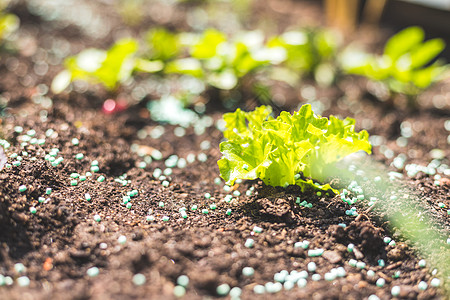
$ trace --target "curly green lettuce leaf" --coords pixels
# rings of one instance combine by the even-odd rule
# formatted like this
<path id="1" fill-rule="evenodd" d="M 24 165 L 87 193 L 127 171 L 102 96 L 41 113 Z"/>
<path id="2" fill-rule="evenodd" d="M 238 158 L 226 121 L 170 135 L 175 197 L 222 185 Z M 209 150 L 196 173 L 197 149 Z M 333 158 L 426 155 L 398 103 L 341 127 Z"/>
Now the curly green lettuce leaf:
<path id="1" fill-rule="evenodd" d="M 341 120 L 332 116 L 328 119 L 314 114 L 310 105 L 303 105 L 300 110 L 292 115 L 287 112 L 283 112 L 275 119 L 270 116 L 272 108 L 264 106 L 259 107 L 251 112 L 244 112 L 239 109 L 232 113 L 225 114 L 226 129 L 223 134 L 227 140 L 220 144 L 220 150 L 223 156 L 218 162 L 221 177 L 229 184 L 233 184 L 236 179 L 261 179 L 267 185 L 276 186 L 299 185 L 304 189 L 312 187 L 323 190 L 338 192 L 328 184 L 318 183 L 325 181 L 335 163 L 352 153 L 359 151 L 364 151 L 370 154 L 371 148 L 366 131 L 355 132 L 354 128 L 355 120 L 348 118 Z"/>

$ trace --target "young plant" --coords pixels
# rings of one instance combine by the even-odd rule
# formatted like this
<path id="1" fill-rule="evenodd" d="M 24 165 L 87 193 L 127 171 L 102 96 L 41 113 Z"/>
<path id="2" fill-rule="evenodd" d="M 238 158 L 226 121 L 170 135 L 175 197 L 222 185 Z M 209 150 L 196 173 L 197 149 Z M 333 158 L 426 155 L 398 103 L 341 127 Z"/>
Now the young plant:
<path id="1" fill-rule="evenodd" d="M 158 60 L 164 62 L 171 60 L 179 56 L 182 51 L 182 46 L 180 40 L 180 36 L 167 30 L 163 28 L 156 28 L 149 30 L 146 34 L 145 39 L 149 54 L 148 55 L 149 60 Z"/>
<path id="2" fill-rule="evenodd" d="M 335 59 L 339 43 L 337 34 L 328 30 L 318 29 L 314 29 L 306 30 L 289 31 L 282 34 L 271 39 L 268 44 L 271 47 L 282 47 L 286 50 L 287 58 L 282 65 L 299 77 L 311 78 L 320 84 L 329 85 L 334 81 L 336 70 L 336 66 Z"/>
<path id="3" fill-rule="evenodd" d="M 445 49 L 445 44 L 443 40 L 438 38 L 432 39 L 424 42 L 424 30 L 415 26 L 404 29 L 390 38 L 385 45 L 384 52 L 381 56 L 362 53 L 347 52 L 343 57 L 342 65 L 344 70 L 351 74 L 355 74 L 364 76 L 371 80 L 383 82 L 393 94 L 400 93 L 406 95 L 410 101 L 411 106 L 415 106 L 415 97 L 424 90 L 434 83 L 440 80 L 448 66 L 444 66 L 441 61 L 436 60 L 437 55 Z"/>
<path id="4" fill-rule="evenodd" d="M 271 116 L 271 108 L 263 105 L 251 112 L 244 112 L 239 109 L 232 113 L 225 114 L 223 118 L 226 123 L 226 129 L 223 136 L 228 139 L 220 144 L 220 150 L 223 156 L 218 162 L 221 177 L 231 186 L 237 179 L 261 179 L 266 185 L 277 186 L 299 185 L 303 190 L 309 187 L 324 190 L 331 190 L 336 193 L 338 192 L 328 184 L 322 184 L 317 182 L 324 182 L 335 163 L 352 153 L 359 151 L 364 151 L 370 154 L 371 148 L 366 131 L 355 132 L 354 125 L 356 120 L 349 118 L 341 120 L 333 116 L 329 119 L 315 115 L 309 104 L 302 106 L 299 111 L 293 114 L 283 111 L 276 119 Z"/>
<path id="5" fill-rule="evenodd" d="M 127 80 L 131 75 L 135 68 L 136 62 L 133 56 L 137 50 L 139 44 L 133 39 L 122 39 L 115 43 L 111 48 L 106 51 L 98 49 L 92 48 L 84 50 L 77 55 L 69 57 L 65 60 L 65 70 L 56 75 L 51 86 L 53 93 L 61 93 L 72 81 L 79 80 L 83 80 L 93 84 L 102 84 L 108 91 L 113 91 L 117 88 L 119 84 Z"/>
<path id="6" fill-rule="evenodd" d="M 19 19 L 16 15 L 12 14 L 6 14 L 1 11 L 0 12 L 0 40 L 2 40 L 15 31 L 19 27 L 19 23 L 20 23 Z"/>
<path id="7" fill-rule="evenodd" d="M 283 48 L 279 47 L 274 47 L 270 48 L 265 45 L 263 35 L 259 32 L 243 32 L 236 38 L 232 39 L 228 39 L 224 33 L 213 29 L 205 30 L 200 36 L 190 36 L 184 40 L 194 41 L 187 45 L 190 56 L 173 61 L 167 64 L 165 71 L 169 73 L 187 74 L 202 79 L 209 85 L 220 90 L 229 91 L 237 88 L 245 81 L 251 77 L 255 77 L 257 73 L 272 64 L 277 64 L 285 59 L 285 52 Z"/>

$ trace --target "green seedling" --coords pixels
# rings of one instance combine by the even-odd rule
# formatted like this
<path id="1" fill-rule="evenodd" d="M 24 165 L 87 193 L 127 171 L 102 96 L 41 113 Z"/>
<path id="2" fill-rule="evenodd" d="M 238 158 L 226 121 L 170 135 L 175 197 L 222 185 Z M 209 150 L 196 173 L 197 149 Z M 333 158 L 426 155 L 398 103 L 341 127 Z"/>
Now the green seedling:
<path id="1" fill-rule="evenodd" d="M 146 44 L 148 48 L 148 58 L 152 60 L 158 60 L 166 62 L 175 58 L 179 56 L 182 51 L 182 46 L 179 35 L 171 32 L 163 28 L 157 28 L 149 30 L 146 34 L 145 37 Z"/>
<path id="2" fill-rule="evenodd" d="M 319 184 L 327 179 L 328 172 L 334 164 L 348 155 L 361 150 L 371 154 L 371 148 L 366 131 L 355 132 L 355 120 L 350 118 L 341 120 L 333 116 L 329 119 L 315 115 L 309 104 L 302 106 L 299 111 L 293 114 L 283 111 L 276 119 L 270 116 L 271 112 L 271 107 L 262 106 L 251 112 L 244 112 L 239 109 L 232 113 L 225 114 L 223 118 L 226 123 L 226 129 L 223 134 L 227 140 L 220 144 L 220 150 L 223 156 L 218 162 L 221 177 L 225 180 L 227 185 L 231 185 L 238 179 L 261 179 L 266 185 L 277 186 L 299 185 L 303 190 L 310 187 L 326 191 L 331 190 L 335 193 L 338 192 L 328 184 Z"/>
<path id="3" fill-rule="evenodd" d="M 67 58 L 64 63 L 66 68 L 54 78 L 51 88 L 54 93 L 61 93 L 72 81 L 81 80 L 94 84 L 102 84 L 108 91 L 113 91 L 117 88 L 119 84 L 129 79 L 135 67 L 134 55 L 138 48 L 138 44 L 136 40 L 132 39 L 123 39 L 118 41 L 109 49 L 105 51 L 93 48 L 84 50 L 77 55 Z"/>
<path id="4" fill-rule="evenodd" d="M 222 32 L 212 29 L 208 29 L 198 36 L 190 34 L 185 35 L 180 39 L 185 41 L 189 56 L 168 63 L 165 70 L 167 73 L 184 74 L 190 75 L 205 81 L 210 87 L 225 91 L 236 90 L 240 87 L 245 86 L 244 82 L 248 81 L 249 77 L 254 77 L 260 72 L 266 69 L 268 66 L 282 62 L 286 56 L 285 50 L 281 47 L 267 47 L 264 43 L 264 37 L 259 31 L 247 32 L 243 32 L 234 39 L 230 39 Z M 250 88 L 258 87 L 258 84 L 252 84 Z"/>
<path id="5" fill-rule="evenodd" d="M 364 76 L 371 80 L 383 82 L 392 93 L 399 93 L 407 96 L 412 107 L 416 106 L 415 97 L 434 83 L 442 79 L 448 66 L 436 59 L 438 55 L 445 48 L 445 44 L 443 40 L 438 38 L 424 41 L 424 33 L 423 29 L 414 26 L 405 29 L 390 38 L 386 43 L 383 55 L 375 55 L 358 52 L 358 53 L 347 51 L 343 56 L 342 64 L 345 71 L 351 74 L 355 74 Z"/>
<path id="6" fill-rule="evenodd" d="M 283 47 L 286 51 L 287 57 L 283 65 L 287 70 L 281 73 L 284 77 L 280 80 L 286 80 L 286 75 L 292 74 L 287 77 L 293 77 L 293 82 L 297 81 L 300 77 L 313 79 L 320 84 L 329 85 L 334 81 L 336 72 L 336 66 L 335 59 L 339 43 L 338 37 L 335 33 L 328 30 L 318 29 L 306 30 L 289 31 L 282 34 L 271 39 L 268 44 L 271 47 Z"/>
<path id="7" fill-rule="evenodd" d="M 15 31 L 16 31 L 19 26 L 20 23 L 19 19 L 16 15 L 12 14 L 6 14 L 2 12 L 0 12 L 0 40 L 4 39 L 8 36 Z"/>

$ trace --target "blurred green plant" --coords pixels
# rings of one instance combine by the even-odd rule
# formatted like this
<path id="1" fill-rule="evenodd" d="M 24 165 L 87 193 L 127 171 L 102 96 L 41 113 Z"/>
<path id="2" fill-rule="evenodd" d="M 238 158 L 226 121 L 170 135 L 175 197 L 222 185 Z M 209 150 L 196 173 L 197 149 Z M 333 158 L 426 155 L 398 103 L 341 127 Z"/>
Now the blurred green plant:
<path id="1" fill-rule="evenodd" d="M 180 41 L 180 37 L 178 34 L 171 32 L 164 28 L 155 28 L 148 31 L 145 35 L 145 41 L 148 48 L 149 55 L 147 55 L 150 60 L 158 60 L 166 62 L 178 56 L 182 51 L 182 46 Z"/>
<path id="2" fill-rule="evenodd" d="M 6 8 L 10 1 L 8 0 L 0 0 L 0 41 L 2 41 L 18 29 L 20 22 L 19 18 L 15 15 L 14 14 L 6 13 Z"/>
<path id="3" fill-rule="evenodd" d="M 363 52 L 356 52 L 351 50 L 345 51 L 342 56 L 342 67 L 344 71 L 350 74 L 362 75 L 373 81 L 381 81 L 386 85 L 390 92 L 394 94 L 398 93 L 406 95 L 412 107 L 416 105 L 415 97 L 436 82 L 442 79 L 449 66 L 443 64 L 442 60 L 436 60 L 438 55 L 445 48 L 445 44 L 443 40 L 439 38 L 424 41 L 425 33 L 420 27 L 413 26 L 405 29 L 396 34 L 389 39 L 385 45 L 383 55 L 368 54 Z"/>
<path id="4" fill-rule="evenodd" d="M 329 85 L 334 82 L 336 74 L 336 56 L 339 44 L 339 37 L 337 33 L 329 30 L 315 28 L 309 29 L 293 31 L 289 31 L 282 34 L 271 39 L 268 44 L 271 47 L 281 47 L 285 49 L 287 53 L 287 58 L 283 64 L 287 68 L 296 75 L 296 80 L 303 78 L 310 78 L 323 85 Z M 286 75 L 286 72 L 281 73 Z"/>
<path id="5" fill-rule="evenodd" d="M 151 69 L 151 61 L 140 60 L 136 60 L 135 54 L 138 48 L 138 42 L 130 38 L 125 38 L 118 41 L 106 51 L 94 48 L 87 49 L 74 56 L 66 58 L 64 62 L 65 69 L 56 75 L 52 83 L 51 88 L 54 93 L 59 93 L 68 87 L 70 83 L 76 80 L 81 80 L 86 81 L 92 84 L 101 84 L 109 91 L 115 91 L 120 84 L 129 79 L 135 69 Z M 161 67 L 152 69 L 160 71 Z"/>
<path id="6" fill-rule="evenodd" d="M 166 64 L 165 72 L 175 74 L 186 74 L 201 79 L 208 85 L 213 88 L 224 91 L 237 90 L 241 87 L 256 89 L 261 88 L 261 83 L 257 79 L 258 75 L 265 71 L 272 65 L 280 64 L 286 57 L 286 51 L 281 47 L 268 47 L 264 43 L 264 35 L 258 31 L 242 32 L 235 37 L 230 39 L 222 32 L 212 29 L 207 29 L 201 35 L 185 34 L 181 36 L 182 43 L 187 47 L 189 55 L 186 57 L 174 60 Z"/>

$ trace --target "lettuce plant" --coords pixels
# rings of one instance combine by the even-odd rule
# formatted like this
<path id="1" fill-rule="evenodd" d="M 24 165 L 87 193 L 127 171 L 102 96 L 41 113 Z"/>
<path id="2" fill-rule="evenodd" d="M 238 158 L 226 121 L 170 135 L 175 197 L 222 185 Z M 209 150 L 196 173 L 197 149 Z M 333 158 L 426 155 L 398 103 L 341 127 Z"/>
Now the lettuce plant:
<path id="1" fill-rule="evenodd" d="M 102 84 L 107 90 L 112 91 L 116 89 L 119 83 L 123 82 L 129 78 L 136 66 L 136 62 L 134 55 L 138 47 L 137 41 L 133 39 L 124 39 L 117 41 L 108 51 L 92 48 L 84 50 L 78 54 L 65 59 L 65 70 L 56 75 L 52 83 L 52 91 L 56 93 L 62 92 L 73 80 L 83 80 L 95 84 Z"/>
<path id="2" fill-rule="evenodd" d="M 335 77 L 335 73 L 336 66 L 335 59 L 339 43 L 336 33 L 327 30 L 319 29 L 313 29 L 309 30 L 305 29 L 304 30 L 288 31 L 278 36 L 273 37 L 268 44 L 269 47 L 283 47 L 286 51 L 287 57 L 283 64 L 288 69 L 301 77 L 307 77 L 315 79 L 319 84 L 328 85 L 332 83 Z"/>
<path id="3" fill-rule="evenodd" d="M 227 140 L 220 144 L 220 150 L 223 155 L 218 164 L 221 176 L 228 184 L 232 185 L 236 179 L 261 179 L 266 185 L 277 186 L 299 185 L 303 190 L 308 187 L 338 192 L 328 184 L 322 185 L 334 164 L 349 154 L 362 150 L 370 154 L 371 148 L 366 131 L 355 132 L 355 120 L 350 118 L 341 120 L 331 115 L 329 119 L 314 114 L 310 105 L 306 104 L 293 114 L 283 111 L 276 119 L 271 116 L 271 107 L 261 106 L 251 112 L 245 112 L 239 109 L 232 113 L 228 113 L 222 116 L 227 125 L 223 135 Z"/>
<path id="4" fill-rule="evenodd" d="M 236 38 L 230 39 L 222 32 L 212 29 L 207 29 L 200 36 L 190 35 L 184 37 L 184 40 L 192 41 L 186 45 L 190 56 L 170 62 L 166 67 L 166 72 L 170 73 L 187 74 L 205 80 L 209 85 L 222 90 L 230 90 L 235 88 L 241 83 L 243 78 L 251 74 L 254 75 L 259 70 L 272 64 L 277 64 L 284 60 L 286 55 L 285 50 L 281 47 L 267 47 L 264 43 L 264 36 L 258 31 L 240 33 Z"/>
<path id="5" fill-rule="evenodd" d="M 414 26 L 405 29 L 396 34 L 389 39 L 386 44 L 382 55 L 373 55 L 357 52 L 348 51 L 344 53 L 342 64 L 345 71 L 351 74 L 355 74 L 364 76 L 371 80 L 383 82 L 391 92 L 405 94 L 411 101 L 410 105 L 414 105 L 414 98 L 433 83 L 441 79 L 444 72 L 448 68 L 442 64 L 439 60 L 435 61 L 438 54 L 445 48 L 445 44 L 443 40 L 438 38 L 424 41 L 424 31 L 419 27 Z"/>
<path id="6" fill-rule="evenodd" d="M 148 55 L 151 60 L 159 60 L 165 62 L 175 58 L 179 55 L 182 50 L 182 46 L 180 42 L 180 36 L 163 28 L 155 28 L 148 31 L 145 36 L 146 45 L 147 45 L 149 49 L 149 55 Z"/>

